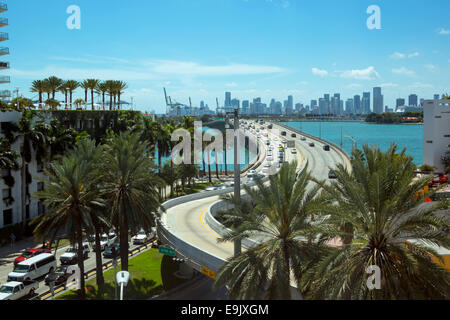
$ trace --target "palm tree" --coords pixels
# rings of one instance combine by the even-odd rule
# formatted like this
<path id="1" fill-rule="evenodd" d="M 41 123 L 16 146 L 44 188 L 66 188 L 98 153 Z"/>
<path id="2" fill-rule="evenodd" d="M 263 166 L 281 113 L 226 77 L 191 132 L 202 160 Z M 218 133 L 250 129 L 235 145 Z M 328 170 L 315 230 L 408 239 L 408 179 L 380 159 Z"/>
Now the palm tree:
<path id="1" fill-rule="evenodd" d="M 79 86 L 79 82 L 74 80 L 67 80 L 64 85 L 69 92 L 70 110 L 72 107 L 72 97 L 73 93 Z"/>
<path id="2" fill-rule="evenodd" d="M 99 92 L 102 96 L 102 109 L 105 110 L 105 95 L 108 91 L 108 84 L 105 82 L 99 82 L 96 89 L 98 94 Z"/>
<path id="3" fill-rule="evenodd" d="M 164 183 L 151 172 L 153 164 L 147 153 L 149 144 L 141 142 L 139 133 L 121 132 L 119 136 L 114 136 L 112 140 L 103 147 L 102 160 L 97 163 L 97 168 L 103 192 L 103 195 L 109 204 L 111 212 L 111 222 L 119 227 L 120 251 L 122 270 L 128 270 L 128 239 L 129 229 L 133 234 L 142 228 L 148 232 L 154 224 L 154 217 L 152 212 L 157 213 L 161 200 L 158 194 L 157 187 Z"/>
<path id="4" fill-rule="evenodd" d="M 52 90 L 52 85 L 49 80 L 50 79 L 44 79 L 43 81 L 42 79 L 42 83 L 43 93 L 44 91 L 47 95 L 47 100 L 50 100 L 50 93 L 51 95 L 53 88 Z"/>
<path id="5" fill-rule="evenodd" d="M 116 91 L 118 98 L 118 102 L 119 104 L 118 109 L 121 110 L 121 94 L 123 94 L 123 91 L 128 88 L 128 86 L 126 82 L 122 81 L 115 81 L 115 85 Z"/>
<path id="6" fill-rule="evenodd" d="M 85 98 L 84 101 L 87 108 L 88 91 L 90 88 L 91 87 L 90 84 L 89 80 L 84 80 L 84 81 L 80 83 L 80 87 L 83 89 L 84 89 L 85 94 Z"/>
<path id="7" fill-rule="evenodd" d="M 75 139 L 77 135 L 76 131 L 71 128 L 66 128 L 60 124 L 61 123 L 57 121 L 53 120 L 50 123 L 50 127 L 47 135 L 47 139 L 50 150 L 49 157 L 48 161 L 52 161 L 58 156 L 62 156 L 68 149 L 72 148 L 75 144 Z"/>
<path id="8" fill-rule="evenodd" d="M 94 90 L 96 90 L 100 82 L 100 80 L 94 79 L 88 79 L 87 78 L 86 83 L 87 88 L 91 90 L 91 98 L 92 110 L 95 110 L 94 105 Z M 87 100 L 87 96 L 86 94 L 86 98 Z"/>
<path id="9" fill-rule="evenodd" d="M 107 91 L 110 97 L 109 110 L 113 110 L 113 95 L 115 100 L 116 88 L 114 81 L 115 80 L 107 80 L 105 83 L 106 88 L 107 86 Z"/>
<path id="10" fill-rule="evenodd" d="M 173 192 L 174 190 L 174 185 L 175 183 L 178 179 L 177 170 L 178 172 L 177 167 L 174 167 L 172 162 L 169 160 L 167 160 L 161 169 L 161 177 L 164 181 L 166 184 L 170 186 L 170 197 L 172 198 L 174 194 Z"/>
<path id="11" fill-rule="evenodd" d="M 60 105 L 59 101 L 53 98 L 49 98 L 51 99 L 47 99 L 45 103 L 47 103 L 45 104 L 51 108 L 52 109 L 56 109 L 59 105 L 60 107 Z"/>
<path id="12" fill-rule="evenodd" d="M 21 198 L 22 220 L 23 227 L 25 227 L 26 221 L 26 202 L 28 186 L 31 182 L 31 176 L 28 170 L 28 163 L 30 163 L 32 159 L 32 146 L 36 151 L 36 158 L 39 162 L 46 154 L 47 138 L 47 127 L 43 122 L 35 123 L 33 119 L 36 114 L 32 110 L 27 112 L 24 112 L 18 122 L 18 129 L 22 136 L 23 144 L 20 151 L 21 159 Z"/>
<path id="13" fill-rule="evenodd" d="M 14 151 L 11 149 L 11 145 L 7 138 L 0 137 L 0 169 L 12 170 L 16 170 L 20 167 L 19 166 L 17 162 L 17 159 L 19 155 Z"/>
<path id="14" fill-rule="evenodd" d="M 37 238 L 43 238 L 49 234 L 55 235 L 57 232 L 64 231 L 67 233 L 72 243 L 76 243 L 78 248 L 77 255 L 77 260 L 80 271 L 80 298 L 85 300 L 84 258 L 83 260 L 83 229 L 87 229 L 91 222 L 91 211 L 102 205 L 102 199 L 98 198 L 97 187 L 92 185 L 91 175 L 93 162 L 83 158 L 83 154 L 77 150 L 51 164 L 51 170 L 44 170 L 45 174 L 48 178 L 42 180 L 45 184 L 44 190 L 36 192 L 34 197 L 40 199 L 44 199 L 44 203 L 48 209 L 48 213 L 39 216 L 32 221 L 31 225 L 36 225 L 34 233 Z"/>
<path id="15" fill-rule="evenodd" d="M 58 89 L 63 95 L 64 93 L 65 99 L 65 107 L 67 110 L 68 104 L 68 91 L 65 85 L 66 81 L 65 83 L 64 81 Z"/>
<path id="16" fill-rule="evenodd" d="M 86 102 L 82 99 L 76 99 L 74 102 L 74 103 L 76 107 L 76 109 L 80 109 L 82 107 L 80 106 L 86 104 Z"/>
<path id="17" fill-rule="evenodd" d="M 308 274 L 312 298 L 328 299 L 448 299 L 450 295 L 450 273 L 429 258 L 439 256 L 429 245 L 450 248 L 450 239 L 443 229 L 449 227 L 449 221 L 435 214 L 437 210 L 449 205 L 444 201 L 425 206 L 423 200 L 433 192 L 418 196 L 418 194 L 430 181 L 428 177 L 416 179 L 414 172 L 416 167 L 411 156 L 406 155 L 404 150 L 398 154 L 395 144 L 386 152 L 364 145 L 362 150 L 353 150 L 352 169 L 351 174 L 340 164 L 336 171 L 337 180 L 329 184 L 322 184 L 331 203 L 328 209 L 323 211 L 324 216 L 343 236 L 348 235 L 350 239 L 344 240 L 344 246 L 325 257 Z M 369 266 L 377 266 L 381 273 L 381 290 L 370 290 L 367 285 L 367 275 L 366 271 Z M 353 234 L 359 241 L 353 240 Z M 349 227 L 342 228 L 343 224 Z"/>
<path id="18" fill-rule="evenodd" d="M 252 205 L 243 204 L 235 199 L 230 202 L 235 204 L 235 208 L 226 217 L 226 225 L 233 228 L 229 234 L 223 237 L 221 241 L 239 241 L 245 238 L 254 237 L 259 240 L 259 244 L 236 256 L 229 259 L 217 273 L 214 288 L 218 288 L 227 285 L 230 299 L 291 299 L 290 287 L 293 281 L 299 290 L 302 276 L 311 261 L 322 251 L 323 241 L 317 237 L 319 227 L 312 223 L 311 216 L 319 212 L 324 205 L 323 197 L 317 196 L 320 186 L 312 183 L 311 177 L 306 167 L 295 180 L 297 163 L 284 163 L 278 174 L 269 176 L 270 185 L 265 185 L 260 179 L 256 180 L 256 189 L 244 185 L 245 192 L 249 195 Z"/>
<path id="19" fill-rule="evenodd" d="M 42 95 L 45 91 L 45 82 L 42 80 L 35 80 L 32 82 L 32 86 L 30 90 L 32 92 L 37 92 L 39 95 L 39 109 L 42 105 L 43 99 L 42 100 Z"/>
<path id="20" fill-rule="evenodd" d="M 63 80 L 54 76 L 48 77 L 50 78 L 45 79 L 50 89 L 52 94 L 52 98 L 55 99 L 55 95 L 56 91 L 58 91 L 61 86 L 63 82 Z"/>

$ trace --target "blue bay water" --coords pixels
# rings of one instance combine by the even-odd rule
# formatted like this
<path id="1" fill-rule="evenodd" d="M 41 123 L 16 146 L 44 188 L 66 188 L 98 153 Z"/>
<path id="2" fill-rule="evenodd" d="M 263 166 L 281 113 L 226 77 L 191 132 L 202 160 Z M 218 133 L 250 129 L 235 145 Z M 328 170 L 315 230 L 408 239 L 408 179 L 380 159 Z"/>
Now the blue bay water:
<path id="1" fill-rule="evenodd" d="M 321 133 L 321 138 L 334 143 L 339 146 L 341 142 L 341 128 L 342 130 L 342 148 L 349 154 L 351 154 L 352 146 L 352 140 L 344 136 L 351 136 L 356 140 L 357 146 L 360 150 L 363 144 L 376 145 L 383 151 L 387 151 L 392 143 L 396 143 L 400 151 L 406 146 L 406 153 L 412 156 L 416 164 L 422 164 L 423 153 L 423 125 L 377 124 L 371 124 L 363 122 L 333 122 L 303 121 L 301 122 L 281 122 L 284 124 L 312 135 L 319 137 Z"/>

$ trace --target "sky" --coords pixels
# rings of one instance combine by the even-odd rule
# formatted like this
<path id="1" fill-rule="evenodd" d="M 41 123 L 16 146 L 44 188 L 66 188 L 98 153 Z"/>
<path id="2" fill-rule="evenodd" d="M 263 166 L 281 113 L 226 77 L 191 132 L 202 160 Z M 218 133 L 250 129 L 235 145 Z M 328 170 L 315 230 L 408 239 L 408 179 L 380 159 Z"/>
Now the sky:
<path id="1" fill-rule="evenodd" d="M 413 92 L 421 98 L 430 99 L 435 94 L 450 92 L 450 1 L 446 0 L 341 0 L 319 0 L 311 1 L 289 0 L 73 0 L 22 0 L 18 1 L 6 1 L 9 10 L 0 16 L 9 19 L 9 25 L 0 31 L 9 33 L 9 40 L 0 45 L 10 47 L 10 55 L 0 58 L 11 63 L 11 70 L 1 70 L 0 75 L 11 75 L 11 83 L 0 85 L 0 89 L 18 90 L 24 96 L 37 100 L 37 95 L 30 92 L 31 81 L 53 75 L 65 79 L 83 80 L 87 78 L 123 80 L 129 85 L 121 99 L 129 101 L 133 98 L 134 109 L 162 113 L 166 111 L 163 87 L 174 101 L 188 104 L 191 96 L 193 106 L 199 106 L 201 99 L 215 110 L 217 96 L 220 105 L 224 105 L 225 91 L 231 91 L 233 99 L 248 100 L 259 97 L 267 104 L 271 98 L 282 101 L 292 94 L 295 102 L 309 105 L 311 99 L 317 99 L 325 93 L 340 93 L 342 101 L 381 85 L 385 105 L 395 107 L 395 98 L 406 98 Z M 66 21 L 73 22 L 73 11 L 66 12 L 72 4 L 80 9 L 80 29 L 69 29 Z M 380 29 L 368 28 L 375 12 L 366 10 L 372 5 L 378 5 Z M 74 98 L 84 98 L 84 92 L 79 88 Z"/>

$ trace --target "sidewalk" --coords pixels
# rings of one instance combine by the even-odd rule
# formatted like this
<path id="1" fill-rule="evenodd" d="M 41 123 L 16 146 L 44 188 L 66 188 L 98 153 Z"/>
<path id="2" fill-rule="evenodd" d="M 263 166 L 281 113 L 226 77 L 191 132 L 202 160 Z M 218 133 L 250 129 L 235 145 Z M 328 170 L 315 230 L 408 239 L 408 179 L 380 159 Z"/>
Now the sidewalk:
<path id="1" fill-rule="evenodd" d="M 1 266 L 5 264 L 9 264 L 11 262 L 25 250 L 32 248 L 39 247 L 43 244 L 41 243 L 37 243 L 35 242 L 33 237 L 30 237 L 19 241 L 15 241 L 13 245 L 9 244 L 2 247 L 0 247 L 0 266 Z"/>

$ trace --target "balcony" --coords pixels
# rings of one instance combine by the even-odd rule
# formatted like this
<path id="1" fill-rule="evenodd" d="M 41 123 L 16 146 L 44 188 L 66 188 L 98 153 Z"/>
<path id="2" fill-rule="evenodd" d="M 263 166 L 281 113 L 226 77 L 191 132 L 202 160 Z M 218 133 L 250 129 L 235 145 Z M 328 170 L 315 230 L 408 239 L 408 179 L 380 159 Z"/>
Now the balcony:
<path id="1" fill-rule="evenodd" d="M 6 33 L 2 32 L 1 34 L 0 32 L 0 41 L 2 41 L 9 40 L 9 36 L 8 33 Z"/>
<path id="2" fill-rule="evenodd" d="M 10 77 L 8 76 L 0 76 L 0 83 L 10 83 Z"/>
<path id="3" fill-rule="evenodd" d="M 8 62 L 0 62 L 0 69 L 9 69 L 10 67 L 10 63 Z"/>
<path id="4" fill-rule="evenodd" d="M 6 18 L 0 18 L 0 27 L 7 26 L 8 24 L 8 19 Z"/>
<path id="5" fill-rule="evenodd" d="M 9 48 L 7 47 L 0 47 L 0 56 L 7 55 L 10 53 Z"/>
<path id="6" fill-rule="evenodd" d="M 7 98 L 11 97 L 11 92 L 8 90 L 1 90 L 0 93 L 0 98 Z"/>
<path id="7" fill-rule="evenodd" d="M 4 12 L 8 10 L 7 4 L 5 3 L 0 3 L 0 12 Z"/>

